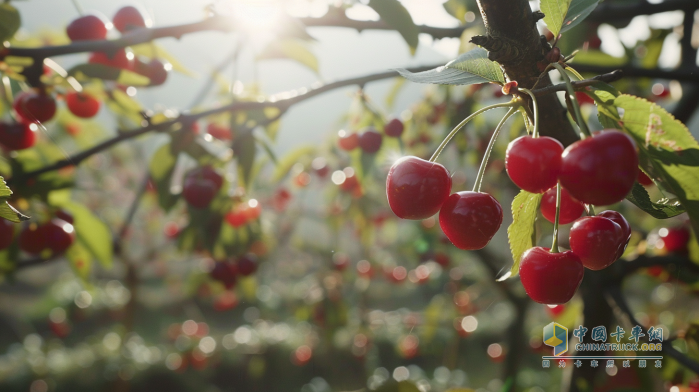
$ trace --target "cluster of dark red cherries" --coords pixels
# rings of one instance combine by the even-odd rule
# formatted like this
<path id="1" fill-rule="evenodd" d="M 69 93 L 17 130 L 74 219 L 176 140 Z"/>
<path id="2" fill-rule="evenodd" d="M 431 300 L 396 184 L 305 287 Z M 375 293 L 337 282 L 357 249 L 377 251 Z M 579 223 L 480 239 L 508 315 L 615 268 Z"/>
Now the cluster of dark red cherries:
<path id="1" fill-rule="evenodd" d="M 553 222 L 556 215 L 557 183 L 562 185 L 559 218 L 560 225 L 576 221 L 570 231 L 570 251 L 551 253 L 548 248 L 536 247 L 527 250 L 522 257 L 519 271 L 522 283 L 529 296 L 538 303 L 557 304 L 569 302 L 583 279 L 584 268 L 598 270 L 608 267 L 622 255 L 632 232 L 627 221 L 617 211 L 605 211 L 597 215 L 581 218 L 585 205 L 609 205 L 621 201 L 630 191 L 638 176 L 638 157 L 635 143 L 628 135 L 616 130 L 602 130 L 565 148 L 561 143 L 550 137 L 522 136 L 512 141 L 507 149 L 506 169 L 513 182 L 527 192 L 544 194 L 541 204 L 541 211 L 545 218 Z M 390 207 L 397 216 L 404 219 L 425 219 L 439 212 L 440 226 L 450 241 L 461 250 L 478 250 L 486 246 L 501 226 L 503 215 L 502 209 L 497 200 L 487 193 L 467 191 L 451 193 L 452 180 L 445 166 L 409 155 L 396 161 L 390 169 L 387 178 L 387 196 Z"/>
<path id="2" fill-rule="evenodd" d="M 351 151 L 359 147 L 364 153 L 375 154 L 381 147 L 383 138 L 382 134 L 372 127 L 368 127 L 360 132 L 352 133 L 342 130 L 338 134 L 339 138 L 338 145 L 342 150 Z M 397 138 L 401 136 L 404 130 L 404 125 L 401 120 L 395 118 L 388 121 L 384 127 L 383 132 L 385 136 Z"/>
<path id="3" fill-rule="evenodd" d="M 5 121 L 0 122 L 0 145 L 11 151 L 29 148 L 35 145 L 37 125 L 50 120 L 55 116 L 57 108 L 56 100 L 43 86 L 18 93 L 14 99 L 13 108 L 18 121 L 9 122 Z M 89 59 L 90 64 L 101 64 L 111 67 L 128 70 L 149 78 L 151 86 L 162 85 L 168 76 L 168 67 L 158 59 L 153 59 L 148 62 L 143 62 L 124 49 L 119 49 L 111 53 L 93 52 Z M 107 37 L 109 23 L 102 17 L 95 15 L 88 15 L 77 18 L 67 26 L 67 34 L 71 41 L 102 40 Z M 66 106 L 73 115 L 82 118 L 93 118 L 99 111 L 102 102 L 94 96 L 84 91 L 71 91 L 64 94 Z M 123 33 L 135 28 L 142 28 L 147 26 L 146 18 L 136 7 L 128 6 L 120 9 L 113 18 L 112 22 L 116 29 Z"/>
<path id="4" fill-rule="evenodd" d="M 17 237 L 19 249 L 33 256 L 51 257 L 59 255 L 65 252 L 75 241 L 75 231 L 73 225 L 74 219 L 71 214 L 63 210 L 58 210 L 53 215 L 51 219 L 41 224 L 32 223 L 26 226 L 22 229 Z M 15 237 L 15 229 L 17 225 L 4 219 L 0 219 L 0 250 L 8 249 L 14 241 Z"/>
<path id="5" fill-rule="evenodd" d="M 232 258 L 228 260 L 216 262 L 209 274 L 212 279 L 223 284 L 225 288 L 229 290 L 234 287 L 239 277 L 246 277 L 254 274 L 257 270 L 258 264 L 258 260 L 256 255 L 252 253 L 248 253 L 237 258 Z"/>

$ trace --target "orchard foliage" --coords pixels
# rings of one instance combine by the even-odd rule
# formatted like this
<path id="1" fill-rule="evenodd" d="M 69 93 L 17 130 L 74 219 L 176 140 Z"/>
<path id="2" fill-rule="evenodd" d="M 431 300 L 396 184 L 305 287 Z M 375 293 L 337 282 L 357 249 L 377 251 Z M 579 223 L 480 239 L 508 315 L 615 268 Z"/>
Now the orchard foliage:
<path id="1" fill-rule="evenodd" d="M 687 127 L 668 110 L 679 106 L 676 89 L 641 72 L 656 68 L 669 29 L 652 31 L 648 39 L 626 48 L 626 57 L 615 58 L 600 50 L 598 0 L 540 0 L 540 11 L 516 23 L 539 22 L 542 33 L 537 61 L 521 65 L 522 45 L 475 20 L 479 5 L 470 0 L 447 0 L 442 7 L 461 24 L 457 30 L 418 25 L 399 0 L 373 0 L 332 5 L 322 18 L 296 18 L 282 12 L 271 39 L 256 52 L 254 63 L 287 58 L 320 75 L 321 67 L 313 51 L 314 26 L 393 30 L 415 55 L 422 33 L 460 40 L 460 55 L 443 65 L 385 72 L 287 92 L 271 92 L 215 72 L 187 108 L 149 108 L 139 101 L 137 91 L 171 83 L 170 74 L 194 75 L 156 40 L 211 30 L 237 37 L 242 46 L 254 47 L 244 19 L 217 3 L 207 8 L 205 19 L 178 26 L 158 26 L 141 7 L 125 5 L 111 17 L 83 15 L 47 34 L 18 34 L 24 18 L 10 0 L 0 5 L 2 99 L 0 129 L 0 269 L 4 293 L 30 287 L 31 299 L 14 317 L 28 327 L 0 336 L 0 390 L 203 390 L 297 390 L 321 392 L 363 389 L 387 392 L 466 391 L 475 388 L 521 390 L 537 386 L 555 391 L 569 378 L 572 386 L 632 387 L 649 379 L 669 386 L 694 384 L 699 366 L 699 315 L 695 312 L 699 282 L 699 247 L 694 234 L 699 228 L 699 145 Z M 590 298 L 609 300 L 632 323 L 663 326 L 674 341 L 664 345 L 664 369 L 566 376 L 552 368 L 541 377 L 542 326 L 553 320 L 570 328 L 595 312 Z M 358 86 L 345 115 L 315 144 L 296 147 L 277 157 L 277 137 L 286 112 L 300 102 L 344 86 Z M 406 81 L 431 84 L 406 111 L 393 106 Z M 395 82 L 384 102 L 363 89 L 367 83 L 392 78 Z M 355 21 L 345 13 L 354 7 L 370 7 L 379 21 Z M 508 70 L 517 65 L 535 71 L 536 83 L 513 80 Z M 542 129 L 551 116 L 556 109 L 561 129 Z M 64 68 L 61 56 L 80 55 L 80 63 Z M 565 128 L 573 129 L 580 140 L 563 143 Z M 697 68 L 695 61 L 678 70 L 679 78 Z M 630 79 L 614 68 L 630 70 Z M 623 295 L 632 297 L 633 313 Z"/>

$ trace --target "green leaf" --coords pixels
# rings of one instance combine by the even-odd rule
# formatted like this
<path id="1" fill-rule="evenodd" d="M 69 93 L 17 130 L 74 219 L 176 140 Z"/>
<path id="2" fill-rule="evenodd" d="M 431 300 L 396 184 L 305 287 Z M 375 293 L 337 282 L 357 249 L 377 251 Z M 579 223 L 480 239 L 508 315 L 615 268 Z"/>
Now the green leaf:
<path id="1" fill-rule="evenodd" d="M 607 101 L 598 105 L 600 120 L 604 126 L 622 129 L 633 137 L 639 149 L 639 158 L 641 166 L 663 188 L 675 194 L 691 219 L 695 232 L 699 232 L 699 144 L 684 125 L 664 109 L 656 104 L 635 96 L 620 94 L 612 102 Z M 624 113 L 620 114 L 618 108 Z"/>
<path id="2" fill-rule="evenodd" d="M 540 10 L 545 14 L 544 21 L 548 28 L 553 34 L 555 38 L 559 34 L 569 8 L 571 4 L 571 0 L 540 0 Z"/>
<path id="3" fill-rule="evenodd" d="M 157 149 L 150 160 L 149 167 L 150 176 L 155 185 L 157 192 L 159 205 L 163 210 L 168 211 L 175 205 L 180 195 L 173 195 L 170 190 L 171 178 L 173 172 L 177 161 L 177 156 L 172 151 L 171 143 L 166 143 Z"/>
<path id="4" fill-rule="evenodd" d="M 315 55 L 310 50 L 305 42 L 298 39 L 288 38 L 289 39 L 273 40 L 257 57 L 258 60 L 271 59 L 291 59 L 307 67 L 316 73 L 319 73 L 318 65 L 318 61 Z"/>
<path id="5" fill-rule="evenodd" d="M 70 261 L 71 266 L 77 276 L 84 280 L 88 278 L 91 271 L 92 263 L 92 258 L 90 252 L 80 242 L 76 242 L 68 248 L 65 254 L 66 258 Z"/>
<path id="6" fill-rule="evenodd" d="M 13 207 L 4 199 L 0 199 L 0 217 L 13 222 L 18 223 L 23 221 L 31 219 L 17 210 Z"/>
<path id="7" fill-rule="evenodd" d="M 487 58 L 487 51 L 482 48 L 477 48 L 461 55 L 444 66 L 431 70 L 416 73 L 412 73 L 404 69 L 397 70 L 403 77 L 414 82 L 421 83 L 460 85 L 466 85 L 491 82 L 495 83 L 504 84 L 505 80 L 503 73 L 498 63 L 492 61 Z"/>
<path id="8" fill-rule="evenodd" d="M 662 199 L 657 202 L 652 202 L 648 193 L 642 185 L 635 183 L 630 194 L 625 198 L 641 209 L 657 219 L 667 219 L 681 214 L 686 212 L 683 206 L 677 201 L 672 201 L 668 199 Z"/>
<path id="9" fill-rule="evenodd" d="M 368 5 L 378 13 L 382 20 L 399 32 L 410 48 L 411 54 L 415 54 L 418 45 L 419 29 L 415 24 L 407 9 L 403 6 L 401 2 L 397 0 L 370 0 Z"/>
<path id="10" fill-rule="evenodd" d="M 12 191 L 10 189 L 6 184 L 3 177 L 1 175 L 0 178 L 0 197 L 5 198 L 3 197 L 8 197 L 12 195 Z"/>
<path id="11" fill-rule="evenodd" d="M 573 64 L 588 64 L 602 66 L 616 67 L 625 65 L 628 61 L 627 56 L 621 57 L 615 57 L 603 52 L 599 50 L 587 50 L 585 51 L 581 51 L 576 54 L 573 60 Z"/>
<path id="12" fill-rule="evenodd" d="M 584 20 L 597 6 L 600 0 L 571 0 L 568 9 L 567 14 L 563 22 L 560 32 L 562 33 L 574 27 Z"/>
<path id="13" fill-rule="evenodd" d="M 94 215 L 90 209 L 84 205 L 74 202 L 69 202 L 59 206 L 73 215 L 74 219 L 73 225 L 75 229 L 77 242 L 105 268 L 111 268 L 113 261 L 113 239 L 112 234 L 107 226 L 104 222 Z"/>
<path id="14" fill-rule="evenodd" d="M 512 203 L 512 211 L 513 221 L 507 230 L 510 247 L 514 262 L 512 267 L 510 276 L 514 276 L 518 274 L 520 260 L 523 253 L 534 246 L 533 238 L 535 229 L 534 225 L 536 218 L 539 205 L 542 198 L 543 194 L 534 194 L 522 190 L 514 199 Z"/>
<path id="15" fill-rule="evenodd" d="M 8 2 L 3 2 L 0 6 L 0 42 L 6 41 L 12 38 L 19 29 L 21 25 L 21 18 L 17 9 Z"/>
<path id="16" fill-rule="evenodd" d="M 121 84 L 132 86 L 147 86 L 151 83 L 149 78 L 138 74 L 134 72 L 115 67 L 110 66 L 103 64 L 81 64 L 69 69 L 68 74 L 75 77 L 79 80 L 86 78 L 97 78 L 103 80 L 109 80 L 116 81 Z"/>
<path id="17" fill-rule="evenodd" d="M 238 163 L 238 167 L 242 175 L 243 182 L 245 187 L 248 188 L 251 180 L 251 174 L 257 149 L 255 139 L 251 132 L 246 132 L 246 133 L 236 138 L 233 143 L 233 150 Z"/>
<path id="18" fill-rule="evenodd" d="M 443 5 L 444 9 L 452 16 L 457 19 L 462 23 L 466 22 L 465 21 L 465 15 L 467 11 L 466 1 L 462 0 L 447 0 Z"/>

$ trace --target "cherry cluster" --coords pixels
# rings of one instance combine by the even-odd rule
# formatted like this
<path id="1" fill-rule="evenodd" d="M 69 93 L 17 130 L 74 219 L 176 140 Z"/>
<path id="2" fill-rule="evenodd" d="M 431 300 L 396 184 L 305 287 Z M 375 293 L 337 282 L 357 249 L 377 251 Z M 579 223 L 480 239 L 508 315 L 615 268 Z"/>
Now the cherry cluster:
<path id="1" fill-rule="evenodd" d="M 381 147 L 383 138 L 382 134 L 372 127 L 368 127 L 357 133 L 352 133 L 342 130 L 338 133 L 339 138 L 338 145 L 342 150 L 351 151 L 359 147 L 364 153 L 375 154 Z M 385 125 L 383 132 L 385 136 L 397 138 L 401 136 L 404 130 L 404 124 L 398 119 L 390 119 Z"/>
<path id="2" fill-rule="evenodd" d="M 638 157 L 635 143 L 628 135 L 613 129 L 595 132 L 592 136 L 579 141 L 564 149 L 561 143 L 550 137 L 523 136 L 511 141 L 506 154 L 506 169 L 513 182 L 523 190 L 534 193 L 544 193 L 541 203 L 542 215 L 548 220 L 555 223 L 556 214 L 557 184 L 561 185 L 558 219 L 559 225 L 575 222 L 571 228 L 569 242 L 571 250 L 562 252 L 552 252 L 547 248 L 535 247 L 528 250 L 522 255 L 519 271 L 522 283 L 528 295 L 537 302 L 548 304 L 561 304 L 569 301 L 575 293 L 583 278 L 584 268 L 599 270 L 606 268 L 620 258 L 628 243 L 631 233 L 630 225 L 620 213 L 608 210 L 594 216 L 580 217 L 585 209 L 585 205 L 607 205 L 619 202 L 629 193 L 638 176 Z"/>
<path id="3" fill-rule="evenodd" d="M 232 289 L 235 285 L 239 276 L 247 277 L 253 274 L 256 272 L 258 264 L 257 256 L 252 253 L 248 253 L 242 256 L 223 261 L 218 261 L 214 266 L 210 272 L 210 277 L 214 280 L 222 283 L 226 289 Z"/>
<path id="4" fill-rule="evenodd" d="M 37 125 L 51 120 L 55 116 L 57 109 L 56 98 L 50 94 L 46 85 L 21 92 L 14 97 L 13 106 L 17 121 L 0 121 L 0 144 L 6 149 L 11 151 L 29 148 L 35 145 Z M 119 49 L 113 52 L 93 52 L 88 61 L 91 64 L 100 64 L 110 67 L 131 71 L 149 78 L 151 86 L 161 85 L 167 80 L 169 65 L 157 59 L 152 59 L 148 62 L 141 61 L 125 49 Z M 67 27 L 66 32 L 71 41 L 102 40 L 107 38 L 109 22 L 103 17 L 96 15 L 86 15 L 73 20 Z M 101 106 L 100 99 L 84 91 L 69 91 L 62 95 L 70 112 L 79 118 L 92 118 L 98 113 Z M 128 6 L 120 9 L 114 16 L 111 22 L 122 34 L 132 29 L 147 27 L 150 23 L 136 7 Z M 45 67 L 44 73 L 51 71 Z"/>

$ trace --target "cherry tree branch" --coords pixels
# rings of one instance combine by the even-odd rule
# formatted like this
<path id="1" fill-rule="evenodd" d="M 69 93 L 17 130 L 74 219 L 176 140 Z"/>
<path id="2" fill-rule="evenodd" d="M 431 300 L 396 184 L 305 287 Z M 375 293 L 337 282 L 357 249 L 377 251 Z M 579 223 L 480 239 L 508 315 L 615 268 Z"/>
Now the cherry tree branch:
<path id="1" fill-rule="evenodd" d="M 610 83 L 618 80 L 625 76 L 623 71 L 618 69 L 611 72 L 596 76 L 592 78 L 586 79 L 579 81 L 573 81 L 571 84 L 575 87 L 583 87 L 592 85 L 600 81 Z M 548 86 L 543 88 L 532 90 L 535 96 L 540 96 L 559 91 L 566 91 L 567 87 L 565 83 L 560 83 L 560 84 Z"/>
<path id="2" fill-rule="evenodd" d="M 198 22 L 180 25 L 152 28 L 139 28 L 126 33 L 117 39 L 109 40 L 78 41 L 70 44 L 57 46 L 48 46 L 32 48 L 10 46 L 3 49 L 0 53 L 2 57 L 8 56 L 29 57 L 41 62 L 44 58 L 86 52 L 112 52 L 125 47 L 149 42 L 156 39 L 168 37 L 180 38 L 184 35 L 197 32 L 210 30 L 228 32 L 233 30 L 232 21 L 228 18 L 216 15 Z"/>
<path id="3" fill-rule="evenodd" d="M 27 180 L 48 172 L 71 166 L 76 166 L 86 159 L 119 143 L 154 131 L 165 132 L 182 123 L 192 123 L 201 118 L 225 112 L 252 111 L 272 107 L 277 108 L 283 112 L 293 105 L 327 92 L 340 88 L 354 85 L 363 86 L 368 83 L 398 76 L 397 71 L 388 71 L 374 74 L 342 80 L 312 88 L 305 88 L 276 94 L 263 101 L 241 102 L 234 102 L 230 104 L 195 113 L 182 114 L 175 119 L 155 124 L 151 124 L 128 131 L 122 131 L 117 135 L 94 146 L 57 162 L 35 170 L 23 173 L 18 173 L 5 181 L 8 185 Z M 439 65 L 432 65 L 408 69 L 412 72 L 419 72 L 434 68 Z"/>

